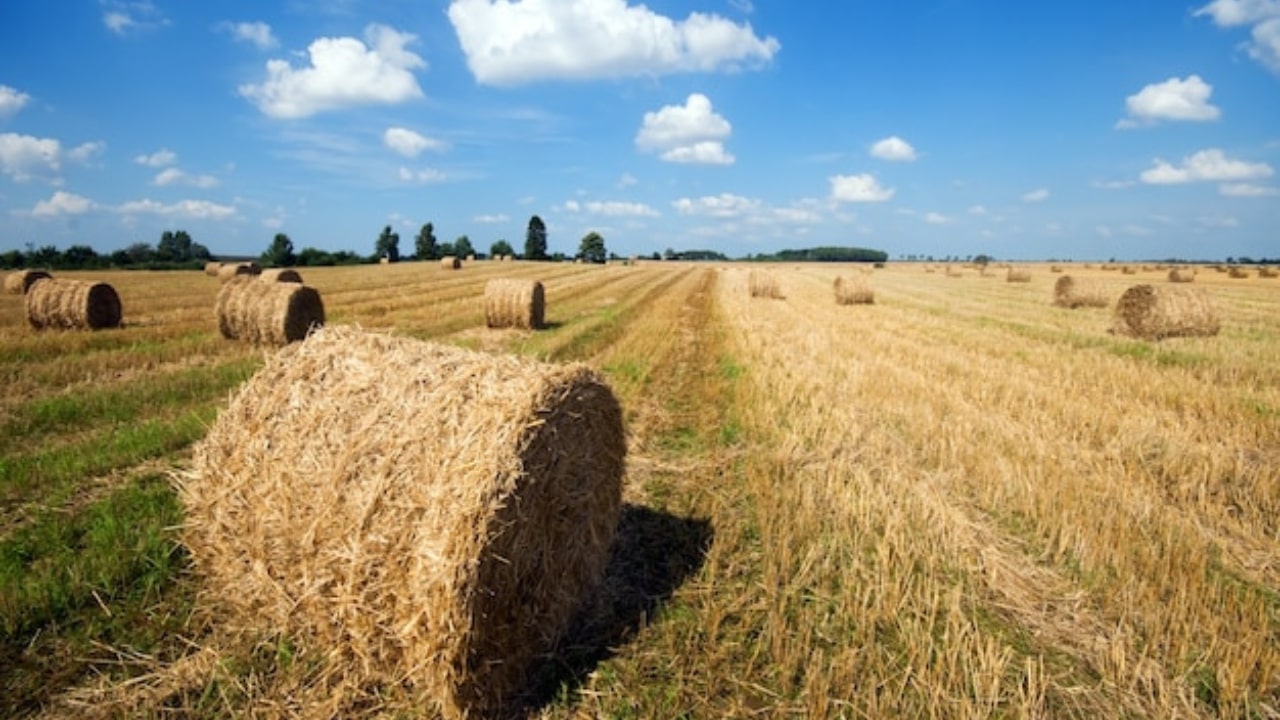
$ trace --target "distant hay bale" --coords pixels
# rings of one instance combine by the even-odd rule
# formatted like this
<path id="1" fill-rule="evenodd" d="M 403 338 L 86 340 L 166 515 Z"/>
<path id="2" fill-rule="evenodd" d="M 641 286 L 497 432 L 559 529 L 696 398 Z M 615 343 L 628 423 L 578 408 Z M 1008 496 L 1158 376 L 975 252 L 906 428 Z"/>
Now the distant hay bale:
<path id="1" fill-rule="evenodd" d="M 389 256 L 382 256 L 379 260 L 379 264 L 384 265 L 389 265 L 391 262 Z"/>
<path id="2" fill-rule="evenodd" d="M 214 277 L 218 276 L 222 263 L 211 261 L 205 263 L 203 270 L 204 274 Z"/>
<path id="3" fill-rule="evenodd" d="M 1228 276 L 1233 279 L 1245 279 L 1251 277 L 1248 271 L 1242 268 L 1236 267 L 1229 268 Z"/>
<path id="4" fill-rule="evenodd" d="M 1050 272 L 1055 273 L 1060 273 L 1064 272 L 1063 267 L 1058 265 L 1052 265 L 1050 268 Z"/>
<path id="5" fill-rule="evenodd" d="M 476 258 L 475 254 L 469 254 L 465 256 L 465 261 L 469 263 L 473 262 L 477 259 Z"/>
<path id="6" fill-rule="evenodd" d="M 315 288 L 292 282 L 265 282 L 252 278 L 238 278 L 224 284 L 216 298 L 215 313 L 221 335 L 226 339 L 239 340 L 261 345 L 284 345 L 304 339 L 313 327 L 323 325 L 325 318 L 322 300 Z"/>
<path id="7" fill-rule="evenodd" d="M 500 261 L 505 262 L 509 262 L 513 260 L 513 256 L 509 254 L 504 254 L 499 257 Z"/>
<path id="8" fill-rule="evenodd" d="M 545 302 L 544 288 L 541 282 L 531 280 L 496 278 L 486 282 L 484 293 L 484 303 L 487 326 L 491 328 L 505 328 L 512 327 L 528 329 L 541 329 L 544 324 Z"/>
<path id="9" fill-rule="evenodd" d="M 1190 268 L 1174 268 L 1169 270 L 1167 277 L 1169 282 L 1178 283 L 1189 283 L 1194 281 L 1195 277 L 1195 271 Z"/>
<path id="10" fill-rule="evenodd" d="M 221 282 L 225 283 L 238 276 L 257 275 L 261 273 L 261 268 L 257 263 L 251 262 L 241 262 L 237 263 L 223 263 L 218 270 L 218 277 Z"/>
<path id="11" fill-rule="evenodd" d="M 445 256 L 441 258 L 440 264 L 442 269 L 449 270 L 456 270 L 461 268 L 461 261 L 455 256 Z"/>
<path id="12" fill-rule="evenodd" d="M 867 281 L 861 277 L 847 278 L 838 276 L 834 281 L 834 291 L 836 303 L 840 305 L 867 304 L 874 304 L 874 292 Z"/>
<path id="13" fill-rule="evenodd" d="M 1280 272 L 1273 268 L 1267 267 L 1261 267 L 1258 272 L 1260 278 L 1275 278 L 1280 277 Z"/>
<path id="14" fill-rule="evenodd" d="M 748 277 L 748 289 L 751 297 L 761 297 L 773 299 L 779 299 L 783 298 L 777 278 L 770 273 L 752 270 Z"/>
<path id="15" fill-rule="evenodd" d="M 1093 281 L 1068 275 L 1063 275 L 1055 282 L 1054 297 L 1054 305 L 1073 309 L 1083 307 L 1106 307 L 1109 303 L 1108 294 L 1102 285 Z"/>
<path id="16" fill-rule="evenodd" d="M 430 714 L 452 718 L 499 716 L 526 685 L 530 671 L 599 590 L 619 520 L 626 444 L 620 405 L 600 375 L 585 364 L 555 365 L 513 355 L 493 356 L 413 339 L 374 334 L 347 327 L 327 327 L 276 355 L 239 390 L 195 449 L 191 470 L 177 478 L 185 513 L 184 540 L 205 587 L 201 598 L 232 632 L 285 631 L 327 658 L 332 683 L 408 685 L 421 695 Z"/>
<path id="17" fill-rule="evenodd" d="M 4 283 L 5 292 L 9 294 L 24 295 L 36 281 L 53 277 L 48 272 L 41 270 L 26 269 L 14 271 L 6 275 Z"/>
<path id="18" fill-rule="evenodd" d="M 1130 266 L 1126 265 L 1121 268 L 1122 274 L 1129 275 L 1136 274 L 1136 270 Z"/>
<path id="19" fill-rule="evenodd" d="M 1117 302 L 1112 333 L 1152 340 L 1159 340 L 1172 337 L 1211 336 L 1219 332 L 1220 322 L 1209 296 L 1201 289 L 1184 286 L 1142 284 L 1133 286 L 1124 292 Z"/>
<path id="20" fill-rule="evenodd" d="M 963 276 L 963 272 L 951 265 L 947 265 L 945 268 L 945 276 L 953 278 L 958 278 Z"/>
<path id="21" fill-rule="evenodd" d="M 122 323 L 122 306 L 118 294 L 112 286 L 106 283 L 52 278 L 43 278 L 32 284 L 25 294 L 25 309 L 28 322 L 34 329 L 99 329 L 119 327 Z"/>
<path id="22" fill-rule="evenodd" d="M 259 276 L 259 280 L 265 282 L 294 283 L 303 283 L 303 279 L 297 270 L 290 268 L 270 268 L 263 270 Z"/>
<path id="23" fill-rule="evenodd" d="M 1029 283 L 1031 280 L 1031 275 L 1028 270 L 1008 269 L 1006 276 L 1006 282 L 1011 283 Z"/>

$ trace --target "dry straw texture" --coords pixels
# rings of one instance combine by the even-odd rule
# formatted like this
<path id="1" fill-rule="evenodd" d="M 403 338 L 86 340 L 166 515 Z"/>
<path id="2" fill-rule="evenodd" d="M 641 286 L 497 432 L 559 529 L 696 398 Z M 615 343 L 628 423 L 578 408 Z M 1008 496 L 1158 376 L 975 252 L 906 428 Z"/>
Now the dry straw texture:
<path id="1" fill-rule="evenodd" d="M 223 263 L 218 271 L 218 277 L 221 282 L 225 283 L 238 276 L 249 275 L 257 275 L 262 271 L 258 263 L 246 262 L 244 263 Z"/>
<path id="2" fill-rule="evenodd" d="M 1054 304 L 1061 307 L 1071 308 L 1088 307 L 1106 307 L 1109 303 L 1108 294 L 1103 286 L 1096 282 L 1070 275 L 1063 275 L 1055 282 L 1054 297 Z"/>
<path id="3" fill-rule="evenodd" d="M 314 326 L 323 325 L 325 317 L 321 297 L 315 289 L 301 284 L 264 282 L 248 276 L 224 283 L 217 296 L 215 310 L 220 332 L 224 338 L 266 345 L 283 345 L 304 339 Z"/>
<path id="4" fill-rule="evenodd" d="M 1194 269 L 1188 268 L 1174 268 L 1169 270 L 1167 278 L 1169 282 L 1178 283 L 1189 283 L 1194 281 L 1195 277 L 1195 273 Z"/>
<path id="5" fill-rule="evenodd" d="M 1236 267 L 1232 267 L 1229 271 L 1229 277 L 1235 279 L 1245 279 L 1251 276 L 1248 271 L 1242 268 Z"/>
<path id="6" fill-rule="evenodd" d="M 219 262 L 211 261 L 205 263 L 203 270 L 205 274 L 216 278 L 219 274 L 219 270 L 223 264 Z"/>
<path id="7" fill-rule="evenodd" d="M 769 273 L 754 270 L 749 273 L 748 284 L 749 293 L 751 297 L 762 297 L 774 299 L 782 299 L 782 295 L 779 283 L 776 277 Z"/>
<path id="8" fill-rule="evenodd" d="M 1280 277 L 1280 272 L 1273 268 L 1267 267 L 1263 267 L 1259 269 L 1259 278 L 1273 278 Z"/>
<path id="9" fill-rule="evenodd" d="M 1006 281 L 1010 283 L 1029 283 L 1031 280 L 1031 275 L 1029 271 L 1025 270 L 1019 270 L 1010 268 L 1007 272 L 1006 277 Z"/>
<path id="10" fill-rule="evenodd" d="M 846 278 L 841 276 L 836 278 L 834 282 L 834 291 L 836 303 L 840 305 L 865 304 L 874 304 L 874 292 L 867 281 L 863 277 Z"/>
<path id="11" fill-rule="evenodd" d="M 45 278 L 33 283 L 26 293 L 25 302 L 26 315 L 29 323 L 34 329 L 98 329 L 119 327 L 122 322 L 122 304 L 113 286 L 105 283 L 51 278 Z"/>
<path id="12" fill-rule="evenodd" d="M 461 261 L 455 256 L 443 256 L 440 262 L 442 269 L 449 270 L 456 270 L 461 268 Z"/>
<path id="13" fill-rule="evenodd" d="M 25 294 L 36 281 L 52 277 L 47 271 L 27 269 L 25 270 L 18 270 L 10 273 L 5 277 L 4 288 L 6 293 L 20 295 Z"/>
<path id="14" fill-rule="evenodd" d="M 260 273 L 259 280 L 267 282 L 292 283 L 302 284 L 303 280 L 299 272 L 294 269 L 288 268 L 272 268 L 270 269 L 265 269 Z"/>
<path id="15" fill-rule="evenodd" d="M 1117 302 L 1113 332 L 1144 339 L 1157 340 L 1170 337 L 1211 336 L 1219 332 L 1220 322 L 1208 294 L 1197 288 L 1167 285 L 1157 286 L 1143 284 L 1134 286 L 1125 291 Z"/>
<path id="16" fill-rule="evenodd" d="M 540 281 L 498 278 L 489 280 L 485 285 L 484 302 L 487 326 L 491 328 L 505 328 L 512 327 L 528 329 L 540 329 L 544 326 L 545 303 L 544 287 Z"/>
<path id="17" fill-rule="evenodd" d="M 196 449 L 191 472 L 178 482 L 186 511 L 185 539 L 196 567 L 206 580 L 205 598 L 233 630 L 281 629 L 328 656 L 344 684 L 406 684 L 434 711 L 448 717 L 494 715 L 525 683 L 528 670 L 565 630 L 575 610 L 596 594 L 619 518 L 625 445 L 620 405 L 598 374 L 583 364 L 553 365 L 515 356 L 493 356 L 345 327 L 327 327 L 276 355 L 240 390 Z"/>

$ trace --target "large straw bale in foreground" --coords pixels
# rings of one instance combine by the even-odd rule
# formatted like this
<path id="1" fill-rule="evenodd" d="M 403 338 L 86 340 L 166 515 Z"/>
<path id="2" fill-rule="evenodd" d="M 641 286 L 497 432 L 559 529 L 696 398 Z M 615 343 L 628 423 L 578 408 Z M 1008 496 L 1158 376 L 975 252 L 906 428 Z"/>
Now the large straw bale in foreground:
<path id="1" fill-rule="evenodd" d="M 234 279 L 224 284 L 217 295 L 215 310 L 220 332 L 224 338 L 268 345 L 283 345 L 304 339 L 313 326 L 323 325 L 325 317 L 323 304 L 319 293 L 313 288 L 295 283 L 264 282 L 252 277 Z"/>
<path id="2" fill-rule="evenodd" d="M 528 329 L 540 329 L 544 326 L 545 303 L 545 295 L 542 283 L 534 280 L 497 278 L 487 281 L 484 292 L 485 315 L 488 328 L 505 328 L 512 327 Z"/>
<path id="3" fill-rule="evenodd" d="M 748 275 L 748 286 L 750 297 L 762 297 L 774 299 L 782 299 L 782 295 L 779 283 L 775 276 L 766 272 L 752 270 Z"/>
<path id="4" fill-rule="evenodd" d="M 1070 275 L 1063 275 L 1055 282 L 1054 297 L 1054 304 L 1061 307 L 1071 308 L 1088 307 L 1106 307 L 1109 303 L 1108 295 L 1105 288 L 1100 283 Z"/>
<path id="5" fill-rule="evenodd" d="M 264 269 L 258 277 L 260 281 L 268 282 L 289 283 L 303 283 L 303 279 L 297 270 L 290 268 L 272 268 L 268 269 Z"/>
<path id="6" fill-rule="evenodd" d="M 122 322 L 122 305 L 116 290 L 108 283 L 52 278 L 37 280 L 26 292 L 25 301 L 26 318 L 34 329 L 98 329 L 119 327 Z"/>
<path id="7" fill-rule="evenodd" d="M 5 276 L 4 289 L 7 294 L 24 295 L 36 281 L 52 277 L 48 272 L 41 270 L 25 269 L 11 272 Z"/>
<path id="8" fill-rule="evenodd" d="M 867 281 L 861 277 L 847 278 L 840 276 L 834 280 L 834 291 L 836 303 L 840 305 L 865 304 L 874 304 L 874 292 Z"/>
<path id="9" fill-rule="evenodd" d="M 192 469 L 179 485 L 186 512 L 185 538 L 197 569 L 206 579 L 206 598 L 231 628 L 257 631 L 281 628 L 327 656 L 348 683 L 406 683 L 445 716 L 489 715 L 524 685 L 529 666 L 552 646 L 584 599 L 592 596 L 603 574 L 620 514 L 625 445 L 620 406 L 599 375 L 583 364 L 553 365 L 515 356 L 491 356 L 442 345 L 330 326 L 275 355 L 236 395 L 195 451 Z"/>
<path id="10" fill-rule="evenodd" d="M 1212 336 L 1219 332 L 1220 322 L 1208 294 L 1197 288 L 1174 285 L 1157 286 L 1143 284 L 1133 286 L 1123 293 L 1117 302 L 1112 332 L 1145 339 L 1158 340 L 1171 337 Z"/>

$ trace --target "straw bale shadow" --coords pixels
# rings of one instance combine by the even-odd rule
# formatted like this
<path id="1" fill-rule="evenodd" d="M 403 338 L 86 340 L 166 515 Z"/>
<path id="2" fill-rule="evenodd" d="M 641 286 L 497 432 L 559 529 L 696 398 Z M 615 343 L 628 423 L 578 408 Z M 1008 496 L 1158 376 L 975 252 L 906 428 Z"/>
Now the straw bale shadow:
<path id="1" fill-rule="evenodd" d="M 517 701 L 513 716 L 536 712 L 560 696 L 574 697 L 591 672 L 602 662 L 613 656 L 616 648 L 630 641 L 680 585 L 700 569 L 711 545 L 714 533 L 709 519 L 684 518 L 638 505 L 624 504 L 606 575 L 599 596 L 576 616 L 554 652 L 541 659 L 532 672 L 526 693 Z"/>

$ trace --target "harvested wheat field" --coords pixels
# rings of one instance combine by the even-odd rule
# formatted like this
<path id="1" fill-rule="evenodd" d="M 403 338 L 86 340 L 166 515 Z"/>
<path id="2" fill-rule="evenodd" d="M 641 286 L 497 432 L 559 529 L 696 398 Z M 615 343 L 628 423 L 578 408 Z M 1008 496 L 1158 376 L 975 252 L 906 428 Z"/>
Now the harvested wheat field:
<path id="1" fill-rule="evenodd" d="M 469 264 L 465 272 L 439 273 L 434 262 L 307 269 L 307 285 L 324 297 L 325 331 L 282 348 L 225 341 L 212 315 L 220 289 L 194 272 L 62 272 L 59 278 L 113 286 L 129 319 L 113 332 L 32 332 L 20 297 L 0 305 L 0 717 L 438 717 L 450 715 L 535 717 L 1272 718 L 1280 709 L 1280 303 L 1273 279 L 1201 272 L 1190 286 L 1151 271 L 1155 289 L 1199 290 L 1212 299 L 1218 333 L 1152 340 L 1110 333 L 1118 310 L 1065 310 L 1052 302 L 1062 280 L 1089 286 L 1116 306 L 1135 279 L 1104 264 L 1031 267 L 1029 282 L 983 282 L 896 262 L 874 272 L 875 306 L 859 313 L 831 302 L 836 279 L 858 276 L 844 264 L 670 263 L 625 267 L 526 262 Z M 490 331 L 484 301 L 487 282 L 501 278 L 543 284 L 547 328 L 535 333 Z M 625 434 L 592 437 L 571 422 L 607 386 Z M 589 482 L 562 463 L 622 464 L 617 484 Z M 785 303 L 752 298 L 752 272 L 786 287 Z"/>

